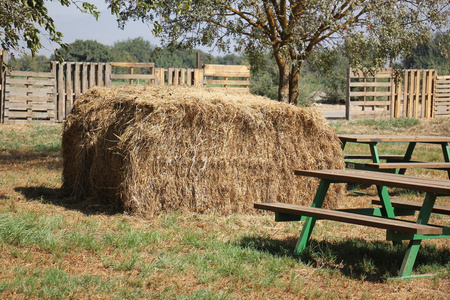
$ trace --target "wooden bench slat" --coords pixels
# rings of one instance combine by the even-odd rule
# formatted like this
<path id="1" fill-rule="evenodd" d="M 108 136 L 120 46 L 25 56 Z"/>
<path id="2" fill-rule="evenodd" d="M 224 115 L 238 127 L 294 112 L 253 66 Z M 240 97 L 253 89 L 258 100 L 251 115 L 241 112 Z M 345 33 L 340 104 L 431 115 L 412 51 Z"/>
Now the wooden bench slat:
<path id="1" fill-rule="evenodd" d="M 254 208 L 272 211 L 285 214 L 298 215 L 343 222 L 359 225 L 374 227 L 389 230 L 417 234 L 442 234 L 442 228 L 428 225 L 424 225 L 402 220 L 384 218 L 340 211 L 327 209 L 302 206 L 293 204 L 281 203 L 255 203 Z"/>
<path id="2" fill-rule="evenodd" d="M 446 180 L 422 177 L 418 177 L 380 172 L 357 170 L 347 170 L 337 169 L 335 170 L 295 170 L 295 175 L 315 177 L 336 182 L 346 182 L 385 186 L 403 188 L 426 192 L 429 192 L 441 195 L 450 195 L 450 180 Z"/>
<path id="3" fill-rule="evenodd" d="M 365 163 L 365 166 L 372 167 L 378 169 L 396 169 L 417 168 L 440 169 L 450 169 L 450 163 L 443 163 L 423 162 L 390 162 L 386 163 Z"/>
<path id="4" fill-rule="evenodd" d="M 422 206 L 422 203 L 418 202 L 410 201 L 400 199 L 396 199 L 395 198 L 391 199 L 391 202 L 394 207 L 411 209 L 420 210 Z M 434 205 L 432 211 L 434 213 L 436 213 L 450 215 L 450 207 L 445 206 L 441 205 Z M 378 199 L 373 199 L 371 204 L 381 205 L 381 201 Z"/>
<path id="5" fill-rule="evenodd" d="M 372 156 L 370 155 L 358 154 L 345 154 L 344 157 L 344 159 L 372 159 Z M 394 160 L 402 160 L 404 159 L 404 155 L 379 155 L 380 160 L 381 159 Z"/>
<path id="6" fill-rule="evenodd" d="M 440 136 L 417 136 L 385 135 L 361 135 L 343 134 L 339 134 L 338 137 L 341 141 L 350 142 L 368 143 L 379 142 L 410 142 L 433 143 L 446 143 L 450 142 L 450 137 Z"/>

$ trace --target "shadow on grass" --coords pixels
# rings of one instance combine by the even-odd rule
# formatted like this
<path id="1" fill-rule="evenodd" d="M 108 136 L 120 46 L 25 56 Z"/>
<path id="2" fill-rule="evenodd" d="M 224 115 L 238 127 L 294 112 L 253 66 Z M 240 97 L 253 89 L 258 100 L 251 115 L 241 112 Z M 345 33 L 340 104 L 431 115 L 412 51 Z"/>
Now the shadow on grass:
<path id="1" fill-rule="evenodd" d="M 62 167 L 62 162 L 61 153 L 58 149 L 58 151 L 18 151 L 0 152 L 0 166 L 4 166 L 8 167 L 14 164 L 26 164 L 27 168 L 34 167 L 45 167 L 49 169 L 58 169 Z"/>
<path id="2" fill-rule="evenodd" d="M 362 239 L 348 239 L 340 241 L 318 241 L 314 239 L 310 240 L 307 247 L 302 253 L 298 255 L 294 253 L 294 248 L 297 241 L 296 239 L 279 240 L 275 239 L 247 236 L 236 242 L 240 247 L 248 247 L 256 249 L 260 251 L 268 252 L 275 256 L 286 256 L 301 260 L 305 264 L 325 270 L 337 270 L 343 275 L 352 278 L 375 282 L 381 281 L 387 278 L 397 276 L 400 269 L 407 245 L 406 241 L 400 246 L 393 246 L 392 243 L 384 241 L 366 241 Z M 433 245 L 423 243 L 415 263 L 413 271 L 419 270 L 418 273 L 429 272 L 438 272 L 449 267 L 450 255 L 450 249 L 446 248 L 438 249 Z"/>
<path id="3" fill-rule="evenodd" d="M 111 205 L 98 199 L 89 198 L 84 200 L 78 200 L 73 197 L 66 197 L 63 193 L 61 189 L 50 188 L 41 186 L 35 187 L 17 187 L 13 190 L 22 194 L 28 201 L 38 201 L 42 203 L 47 203 L 63 207 L 70 210 L 76 210 L 88 215 L 104 214 L 105 215 L 114 215 L 119 213 L 123 213 L 123 210 L 118 209 L 115 207 L 111 207 Z"/>

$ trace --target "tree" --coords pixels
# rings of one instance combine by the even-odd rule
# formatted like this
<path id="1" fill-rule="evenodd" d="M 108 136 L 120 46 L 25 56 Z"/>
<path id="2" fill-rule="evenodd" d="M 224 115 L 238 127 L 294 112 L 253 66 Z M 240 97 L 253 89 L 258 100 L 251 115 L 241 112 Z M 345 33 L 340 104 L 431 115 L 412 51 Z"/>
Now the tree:
<path id="1" fill-rule="evenodd" d="M 405 68 L 428 69 L 437 69 L 439 75 L 446 75 L 450 74 L 450 52 L 450 32 L 448 33 L 438 33 L 431 39 L 422 45 L 420 45 L 412 50 L 410 55 L 406 57 L 403 61 L 403 65 Z"/>
<path id="2" fill-rule="evenodd" d="M 30 55 L 25 55 L 19 59 L 13 60 L 9 62 L 9 67 L 14 70 L 22 71 L 45 72 L 49 72 L 51 68 L 51 66 L 49 58 L 43 55 L 38 55 L 34 57 Z"/>
<path id="3" fill-rule="evenodd" d="M 270 49 L 279 70 L 279 80 L 278 100 L 297 104 L 300 73 L 300 69 L 303 63 L 317 46 L 325 46 L 345 41 L 352 65 L 361 68 L 360 54 L 372 58 L 372 66 L 378 67 L 384 64 L 386 59 L 394 59 L 401 53 L 415 47 L 429 35 L 430 29 L 440 28 L 448 24 L 449 0 L 297 0 L 167 0 L 159 2 L 152 0 L 106 0 L 110 5 L 111 10 L 119 16 L 119 21 L 122 26 L 129 20 L 139 19 L 153 24 L 153 32 L 162 38 L 164 43 L 173 47 L 195 47 L 199 45 L 214 46 L 227 52 L 233 44 L 236 51 L 243 51 L 255 59 L 261 57 L 260 52 Z"/>
<path id="4" fill-rule="evenodd" d="M 57 49 L 55 52 L 55 56 L 51 57 L 54 59 L 58 56 L 62 57 L 65 61 L 76 62 L 109 62 L 111 59 L 111 51 L 110 47 L 96 41 L 92 40 L 77 40 L 63 48 Z"/>
<path id="5" fill-rule="evenodd" d="M 44 0 L 2 0 L 0 3 L 0 45 L 2 49 L 9 51 L 14 58 L 14 51 L 20 52 L 24 52 L 24 47 L 20 47 L 23 41 L 31 52 L 32 56 L 36 54 L 38 50 L 42 48 L 41 39 L 41 35 L 45 34 L 49 40 L 55 42 L 61 46 L 66 47 L 62 40 L 63 34 L 57 30 L 53 20 L 49 15 Z M 71 3 L 76 5 L 82 11 L 92 13 L 97 19 L 98 13 L 95 6 L 86 2 L 82 2 L 80 7 L 77 1 L 67 0 L 57 0 L 64 6 L 69 6 Z"/>
<path id="6" fill-rule="evenodd" d="M 145 40 L 141 37 L 132 39 L 128 39 L 124 41 L 115 42 L 111 50 L 112 56 L 114 61 L 140 62 L 152 62 L 152 54 L 155 50 L 155 46 L 148 41 Z"/>

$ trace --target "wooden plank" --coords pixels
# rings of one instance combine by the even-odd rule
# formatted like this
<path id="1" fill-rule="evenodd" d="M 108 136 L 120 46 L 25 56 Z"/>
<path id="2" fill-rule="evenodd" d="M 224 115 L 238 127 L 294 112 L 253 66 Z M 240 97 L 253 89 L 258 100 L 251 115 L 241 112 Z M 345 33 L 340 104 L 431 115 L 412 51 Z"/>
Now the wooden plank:
<path id="1" fill-rule="evenodd" d="M 371 216 L 348 212 L 319 208 L 309 207 L 285 203 L 255 203 L 254 208 L 272 211 L 285 214 L 294 215 L 313 217 L 313 218 L 330 220 L 378 228 L 394 231 L 398 231 L 417 234 L 442 234 L 443 231 L 441 227 L 428 225 L 424 225 L 402 220 Z"/>
<path id="2" fill-rule="evenodd" d="M 63 122 L 63 118 L 65 115 L 65 101 L 64 80 L 64 74 L 63 69 L 64 65 L 60 63 L 58 66 L 57 77 L 57 104 L 56 102 L 57 108 L 57 120 L 61 122 L 62 120 Z"/>
<path id="3" fill-rule="evenodd" d="M 49 72 L 39 72 L 21 71 L 8 71 L 8 75 L 12 77 L 18 76 L 19 77 L 31 77 L 35 79 L 38 78 L 51 79 L 55 79 L 55 75 L 53 73 Z"/>
<path id="4" fill-rule="evenodd" d="M 5 91 L 8 95 L 13 96 L 24 96 L 28 94 L 41 95 L 55 94 L 57 92 L 56 91 L 55 87 L 36 88 L 36 87 L 31 88 L 19 87 L 8 87 Z"/>
<path id="5" fill-rule="evenodd" d="M 8 111 L 4 113 L 11 119 L 42 119 L 54 117 L 54 113 L 47 112 L 25 111 Z"/>
<path id="6" fill-rule="evenodd" d="M 6 101 L 8 102 L 15 103 L 20 102 L 18 103 L 25 102 L 23 103 L 30 102 L 52 102 L 53 98 L 53 96 L 51 95 L 36 95 L 30 94 L 32 95 L 20 96 L 8 96 Z"/>
<path id="7" fill-rule="evenodd" d="M 386 173 L 382 172 L 355 170 L 295 170 L 294 175 L 316 177 L 323 179 L 330 180 L 334 182 L 349 182 L 374 185 L 378 185 L 402 188 L 439 194 L 446 195 L 450 195 L 450 180 L 444 180 L 429 178 Z"/>
<path id="8" fill-rule="evenodd" d="M 73 102 L 73 83 L 72 81 L 73 63 L 66 63 L 65 85 L 65 95 L 66 93 L 65 102 L 65 114 L 63 117 L 64 120 L 70 112 L 72 108 Z"/>
<path id="9" fill-rule="evenodd" d="M 362 135 L 342 134 L 338 134 L 339 140 L 347 142 L 367 143 L 374 142 L 412 142 L 433 143 L 437 143 L 450 142 L 450 136 L 423 136 L 401 135 Z"/>
<path id="10" fill-rule="evenodd" d="M 86 63 L 82 63 L 81 83 L 81 93 L 83 94 L 89 89 L 88 82 L 88 64 Z"/>
<path id="11" fill-rule="evenodd" d="M 399 199 L 395 198 L 391 198 L 391 204 L 395 207 L 419 210 L 423 207 L 421 202 L 417 202 Z M 432 212 L 434 213 L 445 214 L 450 215 L 450 207 L 435 204 L 433 207 Z M 371 204 L 381 205 L 381 201 L 378 199 L 373 199 Z"/>
<path id="12" fill-rule="evenodd" d="M 225 73 L 229 71 L 241 73 L 245 73 L 250 71 L 250 67 L 249 66 L 241 65 L 228 65 L 210 64 L 204 64 L 204 69 L 206 73 L 211 72 L 218 72 Z"/>
<path id="13" fill-rule="evenodd" d="M 155 85 L 157 85 L 161 86 L 165 84 L 164 79 L 165 74 L 164 69 L 160 68 L 156 68 L 155 71 Z"/>
<path id="14" fill-rule="evenodd" d="M 353 97 L 384 97 L 391 96 L 391 92 L 387 91 L 379 92 L 375 91 L 367 92 L 354 92 L 350 91 L 350 96 Z"/>
<path id="15" fill-rule="evenodd" d="M 89 89 L 95 87 L 96 85 L 95 78 L 96 80 L 96 68 L 97 64 L 95 63 L 90 63 L 89 66 L 89 76 L 88 83 Z"/>
<path id="16" fill-rule="evenodd" d="M 110 66 L 117 67 L 131 67 L 148 68 L 154 68 L 155 63 L 140 63 L 122 62 L 109 62 Z"/>
<path id="17" fill-rule="evenodd" d="M 419 104 L 420 86 L 420 77 L 421 73 L 418 71 L 417 70 L 414 74 L 415 78 L 414 83 L 414 92 L 413 90 L 414 95 L 413 100 L 413 114 L 415 118 L 418 118 L 419 116 Z"/>
<path id="18" fill-rule="evenodd" d="M 351 101 L 350 105 L 353 106 L 388 106 L 391 104 L 390 101 Z"/>
<path id="19" fill-rule="evenodd" d="M 344 159 L 372 159 L 372 157 L 371 155 L 353 154 L 345 154 L 344 157 Z M 402 160 L 404 159 L 404 155 L 379 155 L 380 160 L 381 159 L 398 160 Z"/>
<path id="20" fill-rule="evenodd" d="M 391 82 L 389 81 L 385 82 L 351 82 L 349 83 L 350 87 L 391 87 Z"/>
<path id="21" fill-rule="evenodd" d="M 205 82 L 208 85 L 232 85 L 249 86 L 250 84 L 250 82 L 246 80 L 210 80 L 206 79 Z"/>
<path id="22" fill-rule="evenodd" d="M 105 66 L 105 86 L 107 87 L 111 86 L 111 73 L 112 75 L 111 64 L 109 63 L 108 62 Z"/>
<path id="23" fill-rule="evenodd" d="M 97 66 L 97 71 L 96 86 L 104 86 L 103 79 L 103 77 L 104 63 L 99 63 Z"/>
<path id="24" fill-rule="evenodd" d="M 55 81 L 54 79 L 46 80 L 33 79 L 17 78 L 8 78 L 7 85 L 11 86 L 16 85 L 24 85 L 43 86 L 51 86 L 55 85 Z"/>
<path id="25" fill-rule="evenodd" d="M 8 109 L 11 110 L 26 110 L 30 108 L 33 110 L 54 110 L 54 104 L 50 102 L 41 102 L 23 103 L 7 102 L 6 104 Z"/>
<path id="26" fill-rule="evenodd" d="M 155 75 L 143 74 L 111 74 L 111 79 L 131 79 L 129 80 L 138 79 L 142 79 L 147 80 L 156 79 Z"/>
<path id="27" fill-rule="evenodd" d="M 74 68 L 74 89 L 75 99 L 77 99 L 81 94 L 81 88 L 80 71 L 80 67 L 81 67 L 80 63 L 75 63 Z"/>
<path id="28" fill-rule="evenodd" d="M 369 167 L 372 167 L 378 169 L 394 169 L 415 168 L 419 168 L 440 169 L 449 169 L 450 171 L 450 163 L 444 163 L 422 162 L 389 162 L 387 163 L 366 163 L 365 165 Z"/>
<path id="29" fill-rule="evenodd" d="M 227 90 L 225 91 L 236 93 L 247 93 L 249 92 L 249 88 L 247 87 L 208 87 L 209 90 L 213 90 L 222 91 Z"/>

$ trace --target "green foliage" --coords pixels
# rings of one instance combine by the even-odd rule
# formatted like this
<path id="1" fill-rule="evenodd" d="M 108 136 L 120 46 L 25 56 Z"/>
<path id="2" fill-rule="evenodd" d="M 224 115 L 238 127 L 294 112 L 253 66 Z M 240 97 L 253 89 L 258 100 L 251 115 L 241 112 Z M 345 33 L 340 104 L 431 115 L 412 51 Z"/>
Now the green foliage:
<path id="1" fill-rule="evenodd" d="M 62 40 L 63 35 L 57 29 L 52 18 L 48 14 L 45 0 L 2 0 L 0 7 L 0 44 L 1 48 L 10 51 L 14 58 L 14 51 L 23 52 L 22 43 L 26 43 L 26 48 L 29 48 L 33 57 L 42 47 L 40 35 L 46 34 L 49 40 L 55 42 L 64 48 L 65 44 Z M 86 2 L 82 2 L 82 6 L 80 10 L 88 12 L 97 18 L 98 12 L 95 6 Z M 58 0 L 62 6 L 68 6 L 75 1 L 70 0 Z"/>
<path id="2" fill-rule="evenodd" d="M 56 56 L 61 56 L 65 61 L 76 62 L 110 62 L 112 57 L 110 47 L 93 40 L 76 40 L 76 41 L 68 45 L 66 49 L 63 48 L 56 50 Z M 50 59 L 54 60 L 56 58 L 54 56 Z"/>
<path id="3" fill-rule="evenodd" d="M 331 48 L 322 49 L 313 53 L 308 61 L 308 65 L 311 69 L 311 70 L 319 75 L 326 101 L 332 103 L 345 103 L 346 97 L 346 92 L 347 70 L 349 66 L 349 61 L 342 49 L 337 47 L 329 49 Z"/>
<path id="4" fill-rule="evenodd" d="M 449 51 L 450 47 L 450 32 L 446 33 L 439 33 L 435 35 L 432 39 L 430 39 L 424 44 L 418 46 L 412 50 L 410 55 L 403 60 L 403 67 L 409 69 L 437 69 L 439 75 L 450 75 L 450 55 Z"/>
<path id="5" fill-rule="evenodd" d="M 293 2 L 264 1 L 200 0 L 168 0 L 161 4 L 152 0 L 125 1 L 107 0 L 113 12 L 120 16 L 120 24 L 124 25 L 127 21 L 139 19 L 152 25 L 154 34 L 162 38 L 164 44 L 172 48 L 193 48 L 201 45 L 210 47 L 214 46 L 221 50 L 229 51 L 232 46 L 239 52 L 244 52 L 253 57 L 263 57 L 257 53 L 271 53 L 276 60 L 279 71 L 279 100 L 296 104 L 298 100 L 299 70 L 316 48 L 333 42 L 344 44 L 351 66 L 359 68 L 368 67 L 379 67 L 405 53 L 425 40 L 431 29 L 444 28 L 448 25 L 448 12 L 449 4 L 447 0 L 420 0 L 411 5 L 410 1 L 350 1 L 328 0 Z"/>
<path id="6" fill-rule="evenodd" d="M 50 59 L 45 56 L 41 55 L 33 57 L 34 56 L 29 55 L 25 55 L 19 59 L 11 60 L 8 64 L 11 69 L 19 71 L 24 71 L 45 72 L 49 72 L 51 69 Z"/>
<path id="7" fill-rule="evenodd" d="M 250 89 L 251 93 L 258 95 L 265 96 L 271 99 L 276 100 L 278 99 L 278 84 L 279 72 L 278 68 L 274 59 L 268 55 L 264 55 L 256 58 L 253 56 L 246 55 L 251 64 L 251 76 L 252 80 L 251 82 Z"/>
<path id="8" fill-rule="evenodd" d="M 111 50 L 111 56 L 113 61 L 122 62 L 153 62 L 152 58 L 152 54 L 155 50 L 155 46 L 153 46 L 150 42 L 145 40 L 141 37 L 136 38 L 122 41 L 115 42 Z"/>

